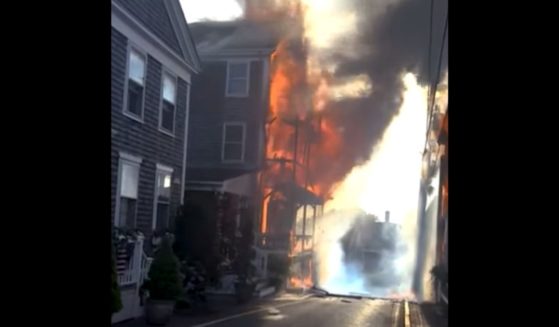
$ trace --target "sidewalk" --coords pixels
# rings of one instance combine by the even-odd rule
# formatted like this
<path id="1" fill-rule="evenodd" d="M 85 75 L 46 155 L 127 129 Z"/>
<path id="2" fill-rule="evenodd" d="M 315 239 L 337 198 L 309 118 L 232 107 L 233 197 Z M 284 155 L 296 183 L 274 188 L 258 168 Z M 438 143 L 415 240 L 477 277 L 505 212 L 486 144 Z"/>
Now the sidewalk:
<path id="1" fill-rule="evenodd" d="M 247 303 L 239 304 L 229 298 L 212 298 L 208 306 L 199 308 L 195 310 L 182 310 L 175 312 L 170 322 L 166 327 L 180 327 L 193 326 L 201 323 L 218 319 L 243 312 L 265 308 L 268 306 L 295 300 L 297 297 L 284 294 L 276 294 L 278 295 L 260 299 L 254 299 Z M 115 327 L 144 327 L 151 326 L 146 323 L 145 316 L 134 320 L 119 323 L 112 325 Z"/>
<path id="2" fill-rule="evenodd" d="M 433 303 L 423 303 L 419 305 L 424 319 L 424 323 L 428 326 L 433 327 L 448 327 L 448 320 L 447 309 L 440 305 Z"/>

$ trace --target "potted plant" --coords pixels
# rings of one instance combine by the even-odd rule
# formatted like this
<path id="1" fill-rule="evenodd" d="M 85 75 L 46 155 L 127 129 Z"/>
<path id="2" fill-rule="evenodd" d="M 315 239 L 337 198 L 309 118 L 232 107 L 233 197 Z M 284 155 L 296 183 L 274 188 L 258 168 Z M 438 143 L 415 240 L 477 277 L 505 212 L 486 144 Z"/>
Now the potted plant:
<path id="1" fill-rule="evenodd" d="M 182 277 L 180 270 L 178 258 L 174 255 L 170 239 L 165 237 L 162 242 L 156 253 L 148 275 L 148 279 L 141 288 L 148 293 L 148 299 L 146 303 L 146 318 L 148 323 L 154 325 L 166 325 L 170 320 L 177 300 L 182 291 Z"/>
<path id="2" fill-rule="evenodd" d="M 247 276 L 243 275 L 239 276 L 237 281 L 235 284 L 235 290 L 238 303 L 244 303 L 250 300 L 252 297 L 255 290 L 255 285 L 251 282 Z"/>

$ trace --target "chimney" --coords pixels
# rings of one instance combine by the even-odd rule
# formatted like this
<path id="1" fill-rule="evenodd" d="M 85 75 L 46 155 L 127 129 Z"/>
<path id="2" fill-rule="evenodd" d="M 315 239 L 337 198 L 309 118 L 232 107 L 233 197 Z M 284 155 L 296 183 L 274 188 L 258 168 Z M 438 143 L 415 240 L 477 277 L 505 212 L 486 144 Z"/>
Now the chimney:
<path id="1" fill-rule="evenodd" d="M 386 211 L 385 214 L 385 222 L 388 223 L 390 222 L 390 211 Z"/>
<path id="2" fill-rule="evenodd" d="M 273 2 L 268 0 L 244 0 L 244 6 L 242 6 L 244 10 L 244 15 L 245 19 L 250 20 L 257 20 L 262 17 L 265 12 L 273 7 Z"/>

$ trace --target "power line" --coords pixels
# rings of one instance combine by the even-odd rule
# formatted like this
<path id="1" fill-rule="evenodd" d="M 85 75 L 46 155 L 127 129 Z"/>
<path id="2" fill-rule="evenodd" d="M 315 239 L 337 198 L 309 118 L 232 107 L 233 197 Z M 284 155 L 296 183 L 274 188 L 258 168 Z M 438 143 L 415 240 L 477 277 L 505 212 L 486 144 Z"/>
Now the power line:
<path id="1" fill-rule="evenodd" d="M 435 89 L 434 93 L 436 92 L 439 83 L 440 77 L 440 73 L 444 48 L 447 33 L 448 29 L 448 11 L 447 11 L 444 28 L 441 46 L 440 50 L 439 55 L 438 65 L 436 78 Z M 435 97 L 435 93 L 433 96 L 431 102 L 431 109 L 434 105 Z"/>
<path id="2" fill-rule="evenodd" d="M 428 95 L 426 103 L 427 107 L 427 110 L 429 110 L 429 106 L 431 91 L 431 55 L 432 45 L 433 23 L 433 16 L 434 4 L 434 0 L 431 0 L 430 7 L 429 27 L 428 50 L 428 55 L 427 59 L 428 63 L 428 69 L 427 73 L 428 77 Z M 429 121 L 427 121 L 427 126 L 429 123 Z M 429 118 L 429 113 L 428 116 Z"/>
<path id="3" fill-rule="evenodd" d="M 444 27 L 441 45 L 439 53 L 437 72 L 435 78 L 434 91 L 431 87 L 432 92 L 432 96 L 428 94 L 428 101 L 431 101 L 428 105 L 428 122 L 426 134 L 425 147 L 427 146 L 428 138 L 432 121 L 433 113 L 433 109 L 437 90 L 440 78 L 440 69 L 441 71 L 443 53 L 448 29 L 448 10 L 447 10 Z"/>

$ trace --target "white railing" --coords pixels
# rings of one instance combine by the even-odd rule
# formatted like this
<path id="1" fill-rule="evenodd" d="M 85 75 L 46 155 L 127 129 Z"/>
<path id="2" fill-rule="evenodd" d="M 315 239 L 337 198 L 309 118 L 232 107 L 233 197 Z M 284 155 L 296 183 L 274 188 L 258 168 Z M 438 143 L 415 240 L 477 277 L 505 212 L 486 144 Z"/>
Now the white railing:
<path id="1" fill-rule="evenodd" d="M 120 286 L 124 286 L 128 285 L 133 284 L 135 283 L 134 279 L 133 270 L 126 270 L 124 271 L 118 275 L 118 283 Z"/>
<path id="2" fill-rule="evenodd" d="M 128 264 L 128 268 L 118 273 L 118 282 L 120 286 L 123 286 L 135 284 L 139 287 L 143 282 L 146 277 L 150 267 L 152 259 L 146 256 L 143 250 L 143 239 L 139 239 L 135 241 L 133 253 Z"/>

